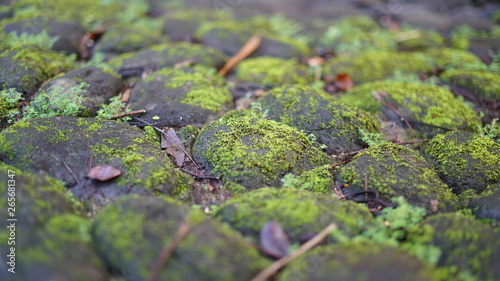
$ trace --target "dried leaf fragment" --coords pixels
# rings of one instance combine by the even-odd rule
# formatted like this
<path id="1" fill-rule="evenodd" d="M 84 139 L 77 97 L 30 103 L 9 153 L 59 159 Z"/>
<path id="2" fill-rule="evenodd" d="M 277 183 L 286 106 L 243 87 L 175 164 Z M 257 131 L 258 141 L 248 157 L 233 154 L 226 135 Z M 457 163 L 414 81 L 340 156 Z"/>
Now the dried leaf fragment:
<path id="1" fill-rule="evenodd" d="M 162 134 L 161 144 L 161 148 L 165 148 L 167 153 L 174 158 L 174 161 L 178 167 L 181 167 L 184 163 L 186 155 L 185 150 L 182 145 L 181 142 L 174 129 L 167 127 L 164 130 L 165 134 Z"/>
<path id="2" fill-rule="evenodd" d="M 341 91 L 347 92 L 348 91 L 352 89 L 354 85 L 350 77 L 347 73 L 342 73 L 335 76 L 335 86 Z"/>
<path id="3" fill-rule="evenodd" d="M 273 221 L 269 221 L 261 228 L 260 233 L 260 245 L 262 250 L 267 254 L 272 257 L 277 258 L 282 258 L 288 254 L 288 250 L 291 244 L 284 230 L 279 223 Z"/>
<path id="4" fill-rule="evenodd" d="M 117 177 L 121 174 L 121 170 L 109 165 L 100 165 L 92 168 L 89 172 L 86 177 L 92 179 L 94 179 L 100 181 L 106 181 Z"/>

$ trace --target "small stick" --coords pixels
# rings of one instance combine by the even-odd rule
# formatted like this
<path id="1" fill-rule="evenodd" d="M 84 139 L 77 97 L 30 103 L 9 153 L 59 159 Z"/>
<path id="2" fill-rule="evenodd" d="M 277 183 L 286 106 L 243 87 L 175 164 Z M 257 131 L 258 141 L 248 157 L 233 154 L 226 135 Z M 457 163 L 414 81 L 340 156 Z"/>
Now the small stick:
<path id="1" fill-rule="evenodd" d="M 121 118 L 123 117 L 137 115 L 142 114 L 146 112 L 146 110 L 135 110 L 137 111 L 133 111 L 127 112 L 110 117 L 111 120 Z"/>
<path id="2" fill-rule="evenodd" d="M 219 72 L 220 75 L 224 76 L 239 63 L 239 62 L 247 57 L 255 51 L 259 47 L 261 43 L 262 37 L 258 35 L 253 35 L 243 46 L 235 56 L 234 56 L 228 61 L 226 63 L 223 67 Z"/>
<path id="3" fill-rule="evenodd" d="M 154 265 L 148 277 L 145 281 L 153 281 L 157 280 L 159 276 L 164 265 L 182 240 L 188 233 L 191 227 L 189 222 L 186 221 L 182 224 L 181 224 L 176 234 L 172 239 L 168 245 L 162 250 L 158 256 Z"/>
<path id="4" fill-rule="evenodd" d="M 78 178 L 74 173 L 67 163 L 62 159 L 61 160 L 64 165 L 68 170 L 78 184 L 79 185 L 81 186 L 83 190 L 85 189 L 81 182 Z"/>
<path id="5" fill-rule="evenodd" d="M 180 168 L 179 169 L 179 170 L 192 176 L 196 178 L 203 179 L 209 179 L 216 180 L 220 180 L 220 178 L 212 176 L 198 175 L 184 169 Z"/>
<path id="6" fill-rule="evenodd" d="M 289 263 L 289 262 L 303 254 L 315 246 L 323 241 L 330 233 L 333 230 L 337 227 L 335 223 L 331 223 L 323 229 L 323 230 L 301 246 L 295 251 L 282 258 L 278 260 L 262 271 L 255 277 L 250 281 L 264 281 L 274 275 L 283 267 Z"/>

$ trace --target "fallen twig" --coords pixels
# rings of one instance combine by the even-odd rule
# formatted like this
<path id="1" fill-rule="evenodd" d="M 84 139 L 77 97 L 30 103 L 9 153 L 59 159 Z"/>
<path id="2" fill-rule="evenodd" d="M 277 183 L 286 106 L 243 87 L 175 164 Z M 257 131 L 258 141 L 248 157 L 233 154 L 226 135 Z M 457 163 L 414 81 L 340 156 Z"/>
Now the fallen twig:
<path id="1" fill-rule="evenodd" d="M 283 267 L 289 263 L 289 262 L 303 254 L 315 246 L 323 241 L 330 233 L 330 232 L 336 228 L 336 223 L 332 223 L 327 226 L 320 232 L 311 239 L 298 248 L 297 250 L 278 260 L 262 271 L 255 277 L 250 281 L 264 281 L 274 275 Z"/>
<path id="2" fill-rule="evenodd" d="M 260 45 L 262 38 L 261 36 L 257 35 L 253 35 L 243 46 L 238 53 L 234 56 L 228 61 L 226 63 L 219 71 L 220 75 L 224 76 L 239 63 L 239 62 L 247 57 L 255 51 Z"/>
<path id="3" fill-rule="evenodd" d="M 176 234 L 172 239 L 168 245 L 162 250 L 158 256 L 154 265 L 148 277 L 145 281 L 153 281 L 157 280 L 159 276 L 164 265 L 182 240 L 188 233 L 191 227 L 189 223 L 186 221 L 182 224 L 181 224 Z"/>
<path id="4" fill-rule="evenodd" d="M 220 180 L 220 179 L 221 178 L 212 176 L 204 175 L 198 175 L 196 174 L 181 168 L 179 168 L 179 170 L 194 177 L 195 178 L 201 179 L 205 179 Z"/>

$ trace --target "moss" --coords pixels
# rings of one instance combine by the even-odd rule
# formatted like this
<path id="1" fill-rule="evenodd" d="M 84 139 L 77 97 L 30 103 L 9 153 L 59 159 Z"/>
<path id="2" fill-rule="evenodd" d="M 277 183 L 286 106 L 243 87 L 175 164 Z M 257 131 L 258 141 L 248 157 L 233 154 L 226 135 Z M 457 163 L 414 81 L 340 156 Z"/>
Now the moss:
<path id="1" fill-rule="evenodd" d="M 317 193 L 329 193 L 333 188 L 333 179 L 332 174 L 330 170 L 330 165 L 324 165 L 319 167 L 318 167 L 308 171 L 305 171 L 297 177 L 299 181 L 310 186 L 311 187 L 307 189 Z"/>
<path id="2" fill-rule="evenodd" d="M 424 55 L 429 56 L 433 59 L 437 68 L 442 69 L 453 67 L 459 67 L 465 64 L 469 64 L 473 65 L 478 64 L 483 64 L 479 57 L 476 56 L 472 53 L 464 50 L 449 48 L 431 48 L 433 49 L 428 49 L 423 52 Z"/>
<path id="3" fill-rule="evenodd" d="M 279 184 L 281 177 L 290 172 L 298 173 L 303 170 L 309 169 L 317 165 L 326 164 L 327 159 L 325 155 L 315 148 L 307 137 L 295 129 L 271 120 L 263 119 L 254 119 L 250 117 L 222 119 L 212 122 L 203 128 L 195 144 L 194 153 L 198 162 L 205 162 L 214 174 L 222 176 L 224 182 L 231 181 L 241 184 L 251 186 L 263 181 L 270 185 Z M 196 156 L 196 153 L 200 153 L 202 157 Z"/>
<path id="4" fill-rule="evenodd" d="M 359 83 L 384 79 L 390 77 L 397 69 L 404 73 L 425 73 L 433 71 L 433 62 L 420 54 L 413 53 L 377 51 L 368 51 L 357 54 L 340 56 L 331 59 L 325 66 L 325 73 L 332 75 L 343 73 L 347 73 L 354 82 Z"/>
<path id="5" fill-rule="evenodd" d="M 239 65 L 237 73 L 237 78 L 239 81 L 256 83 L 266 85 L 270 85 L 279 86 L 289 84 L 308 84 L 312 82 L 312 79 L 306 66 L 300 65 L 295 59 L 288 60 L 270 57 L 256 57 L 258 58 L 253 58 L 242 61 Z"/>
<path id="6" fill-rule="evenodd" d="M 477 130 L 480 121 L 478 115 L 464 103 L 460 100 L 455 98 L 452 93 L 442 88 L 436 86 L 412 83 L 379 81 L 377 82 L 367 83 L 355 88 L 347 94 L 342 97 L 341 101 L 352 104 L 370 112 L 374 113 L 380 110 L 382 104 L 374 98 L 373 92 L 383 92 L 389 95 L 382 100 L 390 104 L 396 102 L 398 110 L 408 119 L 417 121 L 434 126 L 452 129 L 465 129 L 473 131 Z"/>
<path id="7" fill-rule="evenodd" d="M 481 193 L 490 184 L 500 181 L 500 145 L 491 139 L 478 136 L 471 133 L 459 132 L 448 132 L 450 133 L 437 135 L 428 142 L 425 147 L 425 153 L 427 158 L 433 165 L 443 180 L 450 185 L 457 194 L 470 189 L 475 193 Z"/>
<path id="8" fill-rule="evenodd" d="M 437 200 L 439 204 L 439 211 L 446 211 L 454 210 L 457 206 L 458 201 L 456 197 L 440 179 L 436 173 L 423 157 L 414 151 L 391 143 L 384 143 L 370 148 L 356 155 L 353 160 L 341 169 L 337 176 L 337 180 L 341 185 L 345 183 L 349 185 L 342 190 L 346 194 L 362 191 L 366 189 L 366 185 L 371 189 L 378 191 L 382 200 L 388 201 L 395 197 L 403 196 L 410 203 L 425 208 L 431 212 L 432 210 L 431 205 L 433 200 Z"/>
<path id="9" fill-rule="evenodd" d="M 226 222 L 257 243 L 260 230 L 268 221 L 276 221 L 282 226 L 292 242 L 298 242 L 302 236 L 312 233 L 318 232 L 327 225 L 333 222 L 337 223 L 338 228 L 347 236 L 359 234 L 363 229 L 372 223 L 372 217 L 367 209 L 353 202 L 340 200 L 331 196 L 323 195 L 317 195 L 312 192 L 288 189 L 262 188 L 228 200 L 214 212 L 214 216 L 222 221 Z M 329 238 L 329 242 L 334 241 Z"/>
<path id="10" fill-rule="evenodd" d="M 500 99 L 500 83 L 497 81 L 500 81 L 500 74 L 493 72 L 482 70 L 456 69 L 450 69 L 452 70 L 445 71 L 440 77 L 448 83 L 456 85 L 462 87 L 471 91 L 475 93 L 480 96 L 487 98 Z"/>

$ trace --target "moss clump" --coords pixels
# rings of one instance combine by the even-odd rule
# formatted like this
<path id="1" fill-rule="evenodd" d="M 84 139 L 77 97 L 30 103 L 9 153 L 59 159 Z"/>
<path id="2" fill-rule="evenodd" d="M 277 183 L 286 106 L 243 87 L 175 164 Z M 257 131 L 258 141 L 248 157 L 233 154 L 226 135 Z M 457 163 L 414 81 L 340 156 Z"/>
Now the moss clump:
<path id="1" fill-rule="evenodd" d="M 373 93 L 381 93 L 380 98 L 383 102 L 391 105 L 396 108 L 401 115 L 413 125 L 412 123 L 417 123 L 413 126 L 418 128 L 418 123 L 421 123 L 450 130 L 454 130 L 458 129 L 475 131 L 480 123 L 478 115 L 463 102 L 455 97 L 451 92 L 437 86 L 412 83 L 379 81 L 377 82 L 367 83 L 355 88 L 347 94 L 342 97 L 341 101 L 352 104 L 370 112 L 374 113 L 380 110 L 384 105 L 376 99 Z"/>
<path id="2" fill-rule="evenodd" d="M 300 130 L 310 137 L 318 146 L 322 146 L 327 153 L 343 153 L 358 150 L 368 146 L 361 139 L 362 135 L 360 130 L 374 133 L 378 132 L 379 125 L 376 119 L 368 113 L 349 105 L 335 100 L 324 92 L 305 86 L 291 86 L 289 87 L 281 87 L 273 89 L 266 95 L 259 100 L 263 109 L 268 111 L 267 114 L 274 117 L 282 123 L 292 126 Z"/>
<path id="3" fill-rule="evenodd" d="M 438 203 L 438 211 L 451 211 L 457 208 L 458 199 L 441 180 L 431 166 L 426 162 L 424 158 L 414 151 L 391 143 L 386 143 L 377 146 L 371 147 L 365 151 L 360 153 L 350 162 L 346 166 L 342 167 L 336 178 L 337 182 L 341 185 L 346 184 L 348 186 L 342 189 L 343 193 L 347 195 L 366 190 L 366 188 L 378 191 L 382 200 L 386 202 L 390 202 L 391 198 L 402 196 L 411 204 L 425 208 L 430 213 L 437 211 L 432 205 Z M 363 194 L 352 197 L 354 199 L 362 199 L 368 195 Z"/>
<path id="4" fill-rule="evenodd" d="M 347 73 L 354 82 L 359 83 L 384 79 L 390 77 L 397 69 L 404 73 L 425 73 L 433 71 L 433 62 L 421 54 L 413 53 L 377 51 L 369 51 L 351 55 L 338 56 L 329 61 L 325 66 L 325 74 L 334 75 L 342 73 Z"/>
<path id="5" fill-rule="evenodd" d="M 297 177 L 291 174 L 286 175 L 282 180 L 283 184 L 283 187 L 293 189 L 303 190 L 307 190 L 312 191 L 316 193 L 328 193 L 332 191 L 333 184 L 333 179 L 332 174 L 330 170 L 330 165 L 324 165 L 308 171 L 305 171 Z"/>
<path id="6" fill-rule="evenodd" d="M 324 227 L 333 222 L 337 223 L 337 227 L 347 236 L 352 236 L 358 234 L 373 221 L 372 217 L 367 209 L 350 201 L 346 201 L 335 198 L 330 195 L 319 195 L 306 191 L 286 189 L 264 188 L 252 191 L 246 194 L 228 201 L 215 211 L 214 216 L 220 220 L 228 223 L 243 234 L 258 242 L 260 229 L 269 221 L 276 221 L 282 226 L 292 242 L 297 242 L 311 234 L 321 231 Z M 332 242 L 333 236 L 328 240 Z"/>
<path id="7" fill-rule="evenodd" d="M 240 81 L 245 82 L 249 82 L 271 86 L 276 86 L 288 84 L 308 84 L 312 82 L 312 78 L 310 75 L 306 66 L 300 65 L 295 59 L 287 60 L 278 58 L 266 57 L 259 57 L 257 58 L 253 58 L 242 61 L 239 65 L 236 78 Z"/>
<path id="8" fill-rule="evenodd" d="M 331 245 L 317 247 L 304 255 L 291 262 L 279 275 L 278 280 L 282 281 L 289 280 L 308 280 L 312 281 L 329 280 L 334 276 L 336 280 L 351 280 L 355 281 L 370 280 L 398 280 L 433 281 L 441 280 L 431 266 L 419 260 L 415 257 L 402 250 L 392 247 L 375 243 L 357 242 L 353 242 L 345 245 Z M 315 269 L 313 270 L 303 270 L 305 269 Z"/>
<path id="9" fill-rule="evenodd" d="M 444 72 L 440 77 L 448 83 L 462 87 L 471 91 L 476 94 L 485 98 L 500 99 L 500 74 L 484 70 L 460 69 L 452 69 Z"/>
<path id="10" fill-rule="evenodd" d="M 473 219 L 456 214 L 441 214 L 430 217 L 421 223 L 414 233 L 415 236 L 419 236 L 422 229 L 431 227 L 432 231 L 432 236 L 428 243 L 441 249 L 443 253 L 438 262 L 438 268 L 441 272 L 451 275 L 447 280 L 465 280 L 464 277 L 468 276 L 474 278 L 466 280 L 484 280 L 491 281 L 500 279 L 500 273 L 498 269 L 500 254 L 498 250 L 500 246 L 498 230 L 493 229 Z"/>
<path id="11" fill-rule="evenodd" d="M 435 62 L 435 66 L 439 69 L 445 69 L 451 67 L 460 67 L 465 64 L 474 65 L 479 64 L 479 65 L 483 64 L 479 57 L 476 56 L 472 53 L 464 50 L 449 48 L 432 48 L 424 51 L 423 54 L 432 58 Z"/>
<path id="12" fill-rule="evenodd" d="M 478 135 L 466 132 L 449 132 L 449 133 L 437 135 L 428 142 L 425 146 L 425 155 L 428 160 L 434 167 L 443 181 L 449 185 L 455 193 L 459 194 L 465 191 L 470 190 L 474 193 L 478 194 L 485 190 L 487 186 L 496 183 L 500 181 L 500 144 L 489 138 L 483 138 Z"/>
<path id="13" fill-rule="evenodd" d="M 242 185 L 250 189 L 266 186 L 278 186 L 282 177 L 289 173 L 299 174 L 304 171 L 328 163 L 327 156 L 317 149 L 313 147 L 311 141 L 304 135 L 292 127 L 268 119 L 255 119 L 251 117 L 241 117 L 237 118 L 221 119 L 205 126 L 200 133 L 195 143 L 193 150 L 194 157 L 197 162 L 222 178 L 224 183 L 233 182 Z"/>

